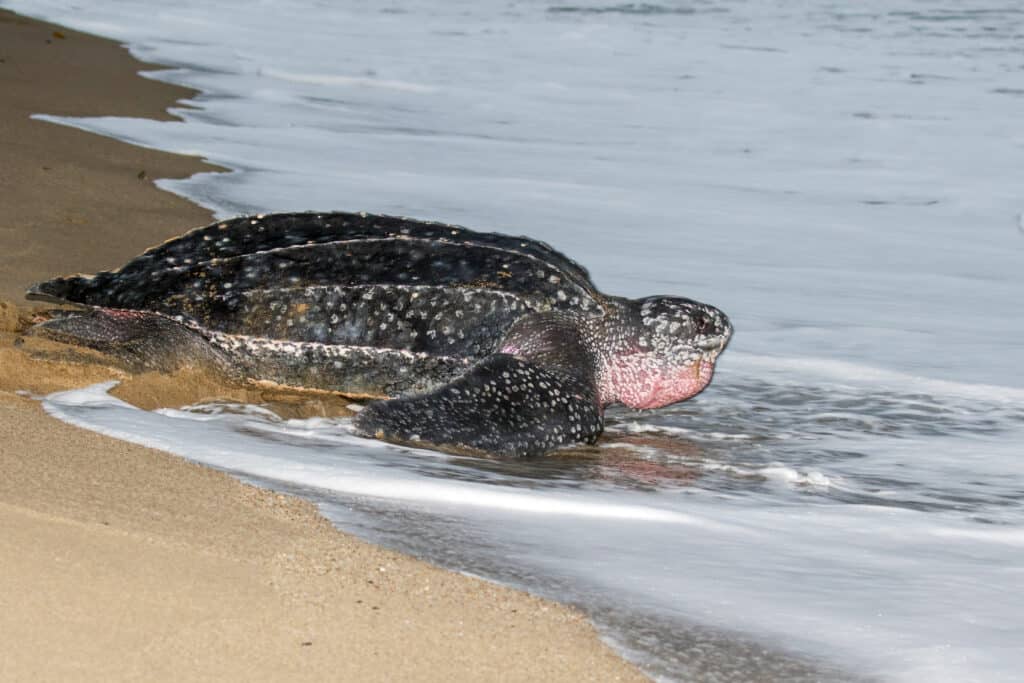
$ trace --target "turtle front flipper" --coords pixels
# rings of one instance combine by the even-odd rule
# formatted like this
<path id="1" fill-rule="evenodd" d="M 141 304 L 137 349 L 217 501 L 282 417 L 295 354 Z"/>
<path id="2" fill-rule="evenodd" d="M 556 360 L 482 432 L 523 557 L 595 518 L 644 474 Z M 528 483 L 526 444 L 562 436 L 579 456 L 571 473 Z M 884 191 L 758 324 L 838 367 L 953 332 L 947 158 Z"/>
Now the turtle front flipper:
<path id="1" fill-rule="evenodd" d="M 484 359 L 458 378 L 427 393 L 371 403 L 355 417 L 355 427 L 360 435 L 397 443 L 456 452 L 518 457 L 542 455 L 559 448 L 581 443 L 594 443 L 603 430 L 602 414 L 593 385 L 574 376 L 547 369 L 507 354 L 494 354 Z"/>
<path id="2" fill-rule="evenodd" d="M 86 310 L 66 311 L 54 311 L 54 317 L 33 327 L 30 333 L 40 335 L 59 342 L 75 344 L 94 349 L 110 356 L 120 365 L 132 372 L 156 371 L 170 372 L 186 366 L 214 370 L 226 375 L 232 375 L 234 366 L 222 352 L 214 348 L 199 332 L 158 313 L 99 308 L 91 308 Z"/>

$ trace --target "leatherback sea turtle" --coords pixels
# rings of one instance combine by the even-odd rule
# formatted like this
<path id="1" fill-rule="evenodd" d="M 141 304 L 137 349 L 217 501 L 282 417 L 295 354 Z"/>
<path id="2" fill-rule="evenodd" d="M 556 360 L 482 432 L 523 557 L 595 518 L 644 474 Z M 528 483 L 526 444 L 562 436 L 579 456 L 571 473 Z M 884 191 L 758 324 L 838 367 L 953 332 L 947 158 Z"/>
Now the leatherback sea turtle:
<path id="1" fill-rule="evenodd" d="M 732 335 L 731 324 L 719 309 L 685 298 L 655 297 L 632 300 L 600 294 L 583 268 L 543 242 L 438 223 L 359 213 L 289 213 L 236 218 L 198 229 L 151 249 L 116 271 L 54 279 L 31 287 L 28 298 L 84 305 L 80 310 L 62 313 L 37 327 L 46 335 L 111 353 L 134 369 L 170 370 L 183 365 L 209 364 L 234 378 L 390 400 L 370 402 L 354 419 L 360 435 L 442 449 L 516 456 L 542 454 L 573 443 L 593 443 L 603 430 L 603 407 L 616 401 L 638 409 L 659 407 L 692 397 L 710 383 L 715 360 Z"/>

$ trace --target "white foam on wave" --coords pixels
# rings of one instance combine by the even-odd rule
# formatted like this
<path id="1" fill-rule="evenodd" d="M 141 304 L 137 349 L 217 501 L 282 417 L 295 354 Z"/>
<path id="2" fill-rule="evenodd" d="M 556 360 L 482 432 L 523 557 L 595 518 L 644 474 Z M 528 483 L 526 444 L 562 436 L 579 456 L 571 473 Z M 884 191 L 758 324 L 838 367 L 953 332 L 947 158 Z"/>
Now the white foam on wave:
<path id="1" fill-rule="evenodd" d="M 779 375 L 786 375 L 792 383 L 806 384 L 809 378 L 818 377 L 827 380 L 861 385 L 867 383 L 875 387 L 881 387 L 899 391 L 927 393 L 936 396 L 1011 403 L 1020 403 L 1024 408 L 1024 389 L 1000 385 L 969 383 L 925 377 L 848 361 L 823 358 L 770 356 L 731 351 L 726 358 L 731 370 L 756 370 L 772 374 L 774 380 Z"/>
<path id="2" fill-rule="evenodd" d="M 757 468 L 753 471 L 771 480 L 779 481 L 789 485 L 808 486 L 826 488 L 833 485 L 832 480 L 823 473 L 816 471 L 801 472 L 793 468 L 781 465 Z"/>
<path id="3" fill-rule="evenodd" d="M 1002 569 L 1024 541 L 1019 520 L 1004 528 L 983 527 L 956 514 L 941 515 L 869 505 L 834 505 L 803 494 L 839 488 L 843 483 L 833 474 L 776 463 L 759 466 L 704 462 L 702 467 L 766 479 L 782 485 L 749 498 L 729 490 L 645 492 L 617 489 L 601 483 L 571 490 L 486 475 L 487 484 L 464 475 L 477 472 L 444 455 L 401 448 L 353 436 L 347 419 L 279 420 L 257 407 L 218 405 L 146 413 L 108 395 L 112 382 L 45 397 L 43 408 L 59 419 L 118 438 L 169 451 L 244 476 L 310 489 L 341 500 L 374 501 L 414 512 L 400 515 L 395 533 L 430 539 L 424 547 L 483 557 L 487 566 L 512 565 L 558 579 L 559 597 L 589 604 L 595 595 L 631 610 L 646 610 L 665 619 L 698 619 L 726 628 L 742 627 L 791 647 L 858 663 L 859 670 L 906 680 L 944 664 L 948 680 L 1001 679 L 1008 663 L 1024 659 L 990 654 L 1012 639 L 1005 623 L 1020 613 L 1006 586 L 1012 578 Z M 936 642 L 954 642 L 957 647 L 923 657 Z M 385 523 L 387 516 L 372 515 L 370 523 Z M 431 522 L 438 514 L 445 520 L 437 527 Z M 980 626 L 972 613 L 987 615 Z M 546 582 L 529 585 L 543 592 Z"/>
<path id="4" fill-rule="evenodd" d="M 123 131 L 125 126 L 137 127 L 140 133 L 157 123 L 152 120 L 111 116 L 93 117 L 59 116 L 44 114 L 32 114 L 32 119 L 71 127 L 91 133 L 113 137 L 139 147 L 171 152 L 177 154 L 202 158 L 205 161 L 212 161 L 202 150 L 185 145 L 151 144 L 145 134 L 135 135 L 123 133 L 115 135 L 114 131 Z M 155 184 L 163 189 L 173 191 L 169 184 L 171 179 L 156 179 Z M 210 172 L 189 176 L 191 181 L 205 176 L 224 175 L 220 173 Z M 200 198 L 194 198 L 195 203 L 206 206 Z M 173 126 L 176 122 L 159 122 Z"/>
<path id="5" fill-rule="evenodd" d="M 51 394 L 43 402 L 44 410 L 59 419 L 118 438 L 147 446 L 170 451 L 194 460 L 248 475 L 352 495 L 455 506 L 472 506 L 507 512 L 697 526 L 719 527 L 723 525 L 683 513 L 650 507 L 579 500 L 567 495 L 516 493 L 491 486 L 467 483 L 454 484 L 441 481 L 408 480 L 396 477 L 367 476 L 341 459 L 329 463 L 301 462 L 277 456 L 273 450 L 238 454 L 225 439 L 211 439 L 209 444 L 197 448 L 194 438 L 184 440 L 153 416 L 160 415 L 181 420 L 185 418 L 200 422 L 214 421 L 224 414 L 165 410 L 149 414 L 108 394 L 118 382 L 106 382 L 82 389 Z M 337 421 L 314 420 L 289 421 L 291 425 L 268 423 L 257 426 L 262 431 L 291 436 L 303 436 L 363 448 L 369 447 L 388 448 L 382 443 L 351 436 L 351 427 L 339 433 Z M 115 420 L 104 425 L 76 416 L 68 408 L 113 409 L 127 414 L 127 420 Z M 152 430 L 138 429 L 142 424 L 152 425 Z M 261 416 L 262 411 L 256 407 L 251 414 Z"/>
<path id="6" fill-rule="evenodd" d="M 437 87 L 422 84 L 398 80 L 381 79 L 369 77 L 351 76 L 331 74 L 301 73 L 290 72 L 274 68 L 263 68 L 260 73 L 264 75 L 290 82 L 329 86 L 364 87 L 411 93 L 434 93 L 438 91 Z"/>
<path id="7" fill-rule="evenodd" d="M 997 528 L 974 528 L 970 529 L 956 528 L 936 528 L 929 531 L 932 535 L 944 538 L 960 538 L 1006 545 L 1024 547 L 1024 528 L 1017 527 Z"/>
<path id="8" fill-rule="evenodd" d="M 687 428 L 670 425 L 653 424 L 631 421 L 620 423 L 608 429 L 608 433 L 643 434 L 663 434 L 683 436 L 697 440 L 718 441 L 745 441 L 753 439 L 751 435 L 740 433 L 728 433 Z"/>
<path id="9" fill-rule="evenodd" d="M 233 414 L 250 416 L 260 418 L 270 423 L 278 423 L 282 422 L 281 418 L 271 410 L 259 405 L 253 404 L 223 403 L 206 403 L 192 406 L 186 406 L 180 409 L 170 409 L 166 408 L 158 409 L 154 412 L 174 418 L 203 421 L 208 420 L 215 420 L 226 414 Z"/>
<path id="10" fill-rule="evenodd" d="M 43 404 L 44 410 L 53 414 L 52 407 L 58 405 L 68 407 L 89 407 L 93 408 L 108 407 L 126 407 L 136 409 L 133 407 L 108 393 L 121 383 L 115 380 L 105 382 L 94 384 L 84 388 L 52 393 L 44 397 Z"/>
<path id="11" fill-rule="evenodd" d="M 724 472 L 742 477 L 757 477 L 794 487 L 839 488 L 839 479 L 836 475 L 830 476 L 816 470 L 801 471 L 795 468 L 778 463 L 774 463 L 766 466 L 748 466 L 710 462 L 700 463 L 703 470 L 711 472 Z"/>

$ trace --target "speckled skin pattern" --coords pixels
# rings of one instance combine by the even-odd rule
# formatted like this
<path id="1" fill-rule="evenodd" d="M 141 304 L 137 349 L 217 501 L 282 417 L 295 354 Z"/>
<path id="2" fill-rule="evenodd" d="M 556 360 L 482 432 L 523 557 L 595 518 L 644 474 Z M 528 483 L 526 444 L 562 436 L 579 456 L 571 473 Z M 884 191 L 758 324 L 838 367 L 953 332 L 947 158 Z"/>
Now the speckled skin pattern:
<path id="1" fill-rule="evenodd" d="M 116 356 L 133 369 L 169 370 L 187 364 L 211 366 L 235 378 L 393 399 L 370 403 L 355 419 L 357 431 L 367 436 L 455 451 L 515 456 L 538 455 L 575 443 L 593 443 L 601 433 L 603 407 L 617 401 L 636 408 L 655 408 L 694 396 L 709 384 L 715 360 L 733 333 L 726 315 L 710 306 L 676 296 L 628 300 L 599 293 L 582 267 L 545 244 L 528 239 L 403 218 L 347 213 L 296 213 L 236 218 L 198 229 L 152 249 L 116 271 L 54 279 L 30 288 L 29 298 L 83 304 L 83 311 L 62 314 L 37 327 L 40 333 L 96 348 Z"/>

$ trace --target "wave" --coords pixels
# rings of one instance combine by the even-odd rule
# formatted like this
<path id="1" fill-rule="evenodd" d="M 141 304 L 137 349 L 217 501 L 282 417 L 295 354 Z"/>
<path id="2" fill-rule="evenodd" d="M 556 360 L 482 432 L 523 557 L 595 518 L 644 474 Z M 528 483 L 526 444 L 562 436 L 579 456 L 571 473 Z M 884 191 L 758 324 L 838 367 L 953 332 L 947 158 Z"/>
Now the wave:
<path id="1" fill-rule="evenodd" d="M 969 383 L 925 377 L 847 361 L 810 357 L 801 358 L 761 355 L 730 351 L 725 359 L 729 366 L 738 369 L 755 369 L 773 374 L 798 372 L 806 378 L 818 378 L 853 384 L 869 383 L 874 386 L 905 391 L 917 391 L 943 397 L 992 401 L 1024 403 L 1024 388 L 980 383 Z"/>
<path id="2" fill-rule="evenodd" d="M 350 76 L 331 74 L 303 73 L 291 72 L 273 68 L 262 68 L 259 74 L 291 82 L 330 86 L 347 86 L 362 87 L 413 93 L 433 93 L 438 91 L 436 87 L 423 84 L 397 80 L 381 79 L 364 76 Z"/>

